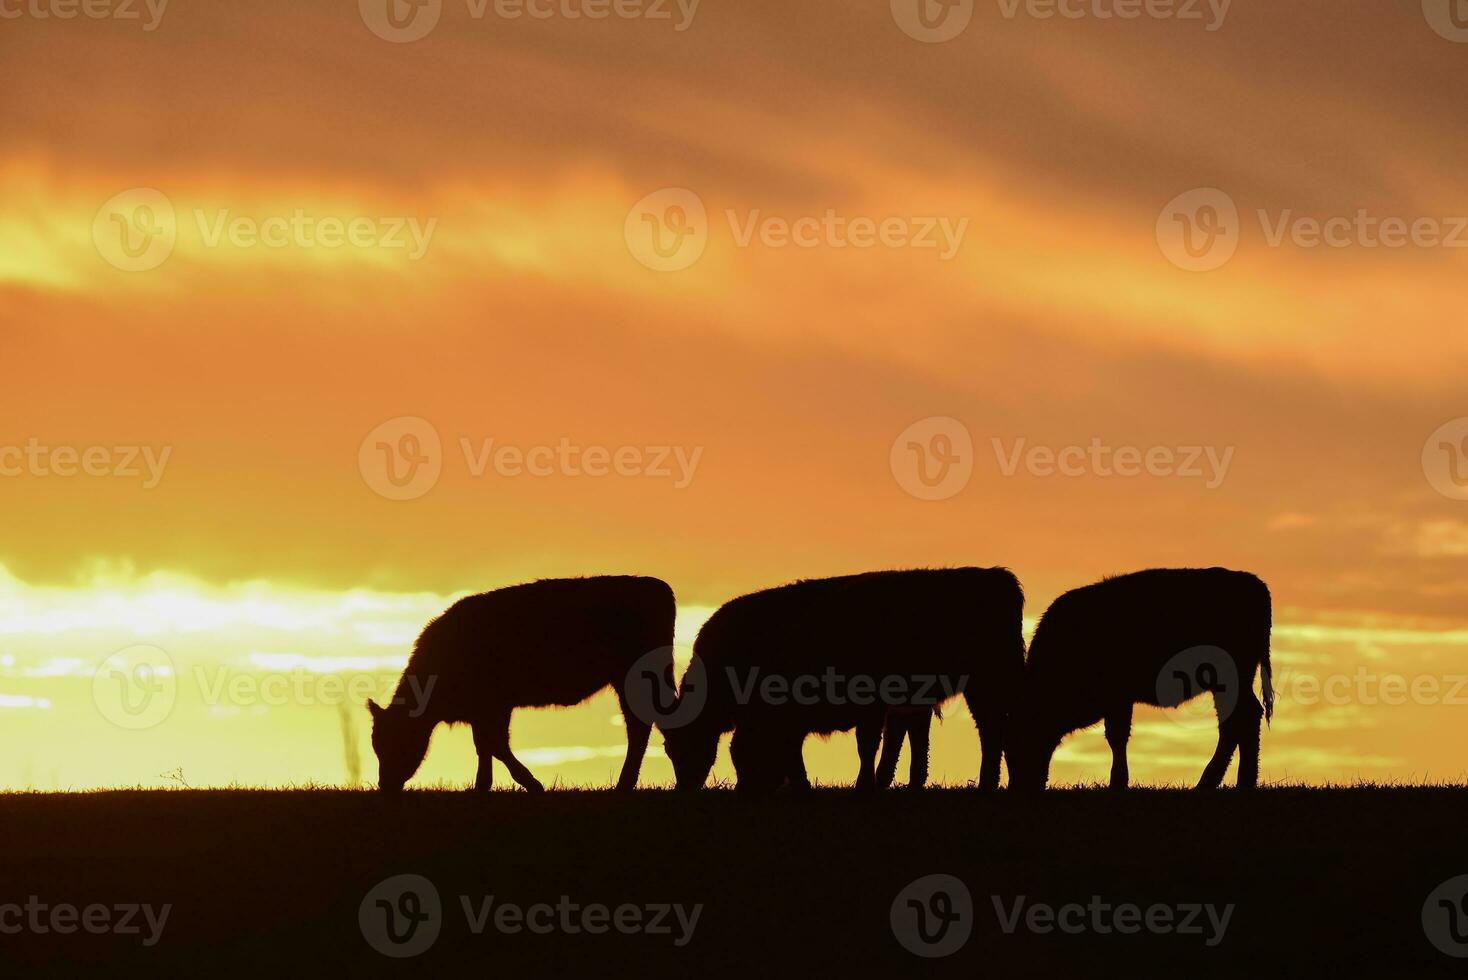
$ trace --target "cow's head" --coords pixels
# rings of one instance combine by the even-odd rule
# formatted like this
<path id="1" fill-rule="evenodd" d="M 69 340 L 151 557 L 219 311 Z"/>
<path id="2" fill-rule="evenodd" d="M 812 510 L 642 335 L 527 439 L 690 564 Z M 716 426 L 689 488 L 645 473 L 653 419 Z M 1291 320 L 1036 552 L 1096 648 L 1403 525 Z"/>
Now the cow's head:
<path id="1" fill-rule="evenodd" d="M 674 769 L 677 790 L 696 790 L 702 788 L 713 767 L 717 753 L 719 737 L 718 731 L 707 731 L 705 726 L 691 724 L 675 728 L 663 729 L 665 751 Z"/>
<path id="2" fill-rule="evenodd" d="M 394 703 L 385 708 L 369 700 L 367 707 L 372 719 L 372 745 L 379 764 L 379 789 L 385 792 L 399 792 L 417 770 L 426 754 L 433 725 L 413 716 L 406 705 Z"/>
<path id="3" fill-rule="evenodd" d="M 1010 789 L 1018 791 L 1039 791 L 1045 788 L 1052 758 L 1064 735 L 1064 728 L 1055 721 L 1051 707 L 1035 690 L 1035 685 L 1026 685 L 1027 689 L 1007 721 L 1004 742 L 1004 757 L 1008 767 Z"/>

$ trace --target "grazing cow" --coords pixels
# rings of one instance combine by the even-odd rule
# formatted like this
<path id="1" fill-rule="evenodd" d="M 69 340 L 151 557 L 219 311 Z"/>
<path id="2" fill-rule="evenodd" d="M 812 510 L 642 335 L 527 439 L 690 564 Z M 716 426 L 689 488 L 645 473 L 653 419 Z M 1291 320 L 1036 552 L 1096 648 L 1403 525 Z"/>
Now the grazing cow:
<path id="1" fill-rule="evenodd" d="M 741 789 L 772 789 L 787 779 L 806 786 L 801 751 L 805 736 L 855 729 L 860 759 L 857 788 L 875 787 L 873 765 L 889 710 L 927 712 L 961 691 L 977 724 L 982 746 L 981 787 L 998 786 L 1005 711 L 1023 676 L 1022 590 L 1015 576 L 1006 569 L 960 568 L 879 572 L 798 582 L 736 598 L 718 609 L 699 633 L 681 697 L 688 697 L 689 678 L 703 685 L 701 709 L 686 724 L 663 733 L 680 789 L 702 787 L 712 767 L 721 735 L 732 730 L 731 754 Z"/>
<path id="2" fill-rule="evenodd" d="M 1043 789 L 1053 754 L 1066 734 L 1102 721 L 1113 756 L 1110 786 L 1120 789 L 1129 782 L 1126 754 L 1134 703 L 1173 707 L 1207 691 L 1213 694 L 1219 717 L 1219 743 L 1198 784 L 1199 789 L 1219 786 L 1235 748 L 1240 749 L 1239 787 L 1254 787 L 1258 780 L 1260 720 L 1272 718 L 1274 697 L 1270 659 L 1271 597 L 1266 584 L 1253 574 L 1220 568 L 1201 569 L 1153 569 L 1110 578 L 1063 594 L 1043 614 L 1030 645 L 1023 691 L 1012 720 L 1006 750 L 1013 788 Z M 1253 693 L 1255 670 L 1262 672 L 1263 707 Z"/>
<path id="3" fill-rule="evenodd" d="M 665 669 L 671 673 L 675 604 L 671 587 L 654 577 L 605 576 L 585 578 L 540 580 L 463 598 L 427 625 L 418 638 L 392 702 L 386 708 L 368 702 L 373 721 L 372 742 L 379 761 L 379 787 L 387 792 L 400 790 L 421 765 L 432 731 L 441 722 L 470 724 L 479 758 L 475 790 L 490 789 L 493 757 L 504 763 L 517 783 L 533 793 L 544 787 L 510 751 L 508 738 L 511 713 L 515 707 L 575 705 L 611 684 L 621 701 L 629 748 L 616 788 L 634 789 L 650 733 L 649 725 L 628 708 L 626 693 L 628 670 L 643 657 L 667 655 Z"/>
<path id="4" fill-rule="evenodd" d="M 921 707 L 917 708 L 894 708 L 888 714 L 884 727 L 881 754 L 876 771 L 876 781 L 879 788 L 889 787 L 894 779 L 900 752 L 904 738 L 908 741 L 910 753 L 909 788 L 920 788 L 925 785 L 929 772 L 929 736 L 931 720 L 936 713 L 941 719 L 941 709 Z"/>

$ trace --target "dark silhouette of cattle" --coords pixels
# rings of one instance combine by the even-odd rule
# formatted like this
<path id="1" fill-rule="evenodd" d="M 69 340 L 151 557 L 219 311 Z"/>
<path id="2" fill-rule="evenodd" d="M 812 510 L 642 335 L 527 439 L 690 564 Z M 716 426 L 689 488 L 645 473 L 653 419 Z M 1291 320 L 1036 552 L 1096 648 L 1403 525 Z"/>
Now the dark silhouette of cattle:
<path id="1" fill-rule="evenodd" d="M 902 745 L 905 740 L 910 744 L 909 788 L 920 788 L 925 785 L 929 774 L 929 743 L 931 718 L 936 715 L 941 719 L 941 707 L 895 707 L 888 710 L 882 731 L 881 754 L 875 770 L 875 783 L 878 788 L 890 787 L 894 779 Z M 810 788 L 802 757 L 797 753 L 788 762 L 784 777 L 796 787 Z"/>
<path id="2" fill-rule="evenodd" d="M 701 709 L 689 723 L 663 733 L 680 789 L 700 788 L 711 770 L 721 735 L 732 730 L 731 753 L 741 789 L 769 790 L 786 781 L 807 786 L 801 753 L 805 736 L 855 729 L 860 763 L 856 786 L 875 787 L 874 761 L 890 709 L 932 708 L 961 691 L 977 724 L 982 748 L 980 787 L 998 786 L 1005 711 L 1023 676 L 1023 595 L 1017 578 L 1006 569 L 960 568 L 879 572 L 798 582 L 736 598 L 718 609 L 699 633 L 684 688 L 692 676 L 704 685 Z M 814 699 L 771 699 L 757 686 L 772 676 L 789 684 L 820 679 Z"/>
<path id="3" fill-rule="evenodd" d="M 575 705 L 611 684 L 618 693 L 627 734 L 628 752 L 616 788 L 634 789 L 651 728 L 629 708 L 625 689 L 630 668 L 643 657 L 667 658 L 662 668 L 671 675 L 675 603 L 671 587 L 656 578 L 623 576 L 541 580 L 460 599 L 422 630 L 389 707 L 367 703 L 373 719 L 372 743 L 379 762 L 379 787 L 388 791 L 400 790 L 422 763 L 433 729 L 441 722 L 470 724 L 479 758 L 475 789 L 490 789 L 493 757 L 504 763 L 517 783 L 533 792 L 543 786 L 510 751 L 508 735 L 512 710 L 518 707 Z"/>
<path id="4" fill-rule="evenodd" d="M 1173 707 L 1207 691 L 1219 709 L 1219 745 L 1197 785 L 1199 789 L 1219 786 L 1235 749 L 1240 750 L 1239 787 L 1254 787 L 1258 781 L 1260 718 L 1272 718 L 1274 700 L 1270 659 L 1271 596 L 1265 583 L 1252 574 L 1220 568 L 1203 569 L 1153 569 L 1110 578 L 1063 594 L 1043 614 L 1030 645 L 1023 692 L 1011 722 L 1005 752 L 1014 789 L 1043 789 L 1054 752 L 1067 734 L 1102 720 L 1113 757 L 1110 786 L 1124 789 L 1129 779 L 1126 755 L 1134 703 Z M 1252 691 L 1256 669 L 1262 672 L 1263 707 Z"/>
<path id="5" fill-rule="evenodd" d="M 894 780 L 901 748 L 905 738 L 908 742 L 910 754 L 909 788 L 920 788 L 925 785 L 929 772 L 929 740 L 931 720 L 936 713 L 941 719 L 941 708 L 894 708 L 888 714 L 885 724 L 880 758 L 876 770 L 876 785 L 881 788 L 889 787 Z"/>

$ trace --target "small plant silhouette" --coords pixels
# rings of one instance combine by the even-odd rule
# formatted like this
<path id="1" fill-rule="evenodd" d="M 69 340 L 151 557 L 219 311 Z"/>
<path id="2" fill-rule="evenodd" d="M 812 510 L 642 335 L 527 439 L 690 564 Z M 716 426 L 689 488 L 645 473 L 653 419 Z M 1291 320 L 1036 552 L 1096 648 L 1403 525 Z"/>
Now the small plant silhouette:
<path id="1" fill-rule="evenodd" d="M 181 788 L 190 789 L 192 788 L 186 779 L 182 767 L 180 766 L 171 771 L 159 774 L 159 778 L 170 780 L 177 783 Z"/>

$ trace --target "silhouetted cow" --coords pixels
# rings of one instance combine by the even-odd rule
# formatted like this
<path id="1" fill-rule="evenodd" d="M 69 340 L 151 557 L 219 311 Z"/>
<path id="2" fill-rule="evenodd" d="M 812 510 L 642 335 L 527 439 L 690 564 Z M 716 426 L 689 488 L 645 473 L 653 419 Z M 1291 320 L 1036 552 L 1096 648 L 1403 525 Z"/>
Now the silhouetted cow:
<path id="1" fill-rule="evenodd" d="M 1197 786 L 1210 789 L 1220 783 L 1235 749 L 1240 749 L 1239 787 L 1253 787 L 1258 780 L 1260 719 L 1272 717 L 1274 699 L 1270 659 L 1271 598 L 1266 584 L 1252 574 L 1220 568 L 1201 569 L 1153 569 L 1110 578 L 1063 594 L 1044 612 L 1030 645 L 1023 693 L 1012 718 L 1005 752 L 1014 789 L 1040 789 L 1045 785 L 1052 756 L 1065 735 L 1103 720 L 1113 755 L 1110 786 L 1123 789 L 1129 780 L 1126 755 L 1134 703 L 1174 707 L 1206 691 L 1213 693 L 1219 716 L 1219 743 Z M 1262 667 L 1263 707 L 1253 693 L 1254 675 Z"/>
<path id="2" fill-rule="evenodd" d="M 806 736 L 855 729 L 860 759 L 857 787 L 875 786 L 873 766 L 889 709 L 931 709 L 961 690 L 976 722 L 982 745 L 981 788 L 999 784 L 1004 714 L 1023 676 L 1022 592 L 1016 577 L 1006 569 L 959 568 L 879 572 L 798 582 L 736 598 L 718 609 L 699 633 L 685 682 L 703 683 L 702 708 L 687 724 L 663 733 L 680 789 L 702 787 L 714 762 L 721 734 L 732 730 L 731 754 L 740 788 L 770 789 L 786 779 L 805 785 L 801 747 Z"/>
<path id="3" fill-rule="evenodd" d="M 628 707 L 625 687 L 631 666 L 643 656 L 666 657 L 664 668 L 671 675 L 675 601 L 670 586 L 656 578 L 609 576 L 542 580 L 463 598 L 426 626 L 419 637 L 389 707 L 367 703 L 373 718 L 372 742 L 378 758 L 380 789 L 399 791 L 422 763 L 433 730 L 439 722 L 471 724 L 479 760 L 475 789 L 490 789 L 493 757 L 504 763 L 517 783 L 533 792 L 544 787 L 510 751 L 508 736 L 511 713 L 515 707 L 575 705 L 611 684 L 619 694 L 628 740 L 628 753 L 616 787 L 627 791 L 635 786 L 651 728 Z"/>

